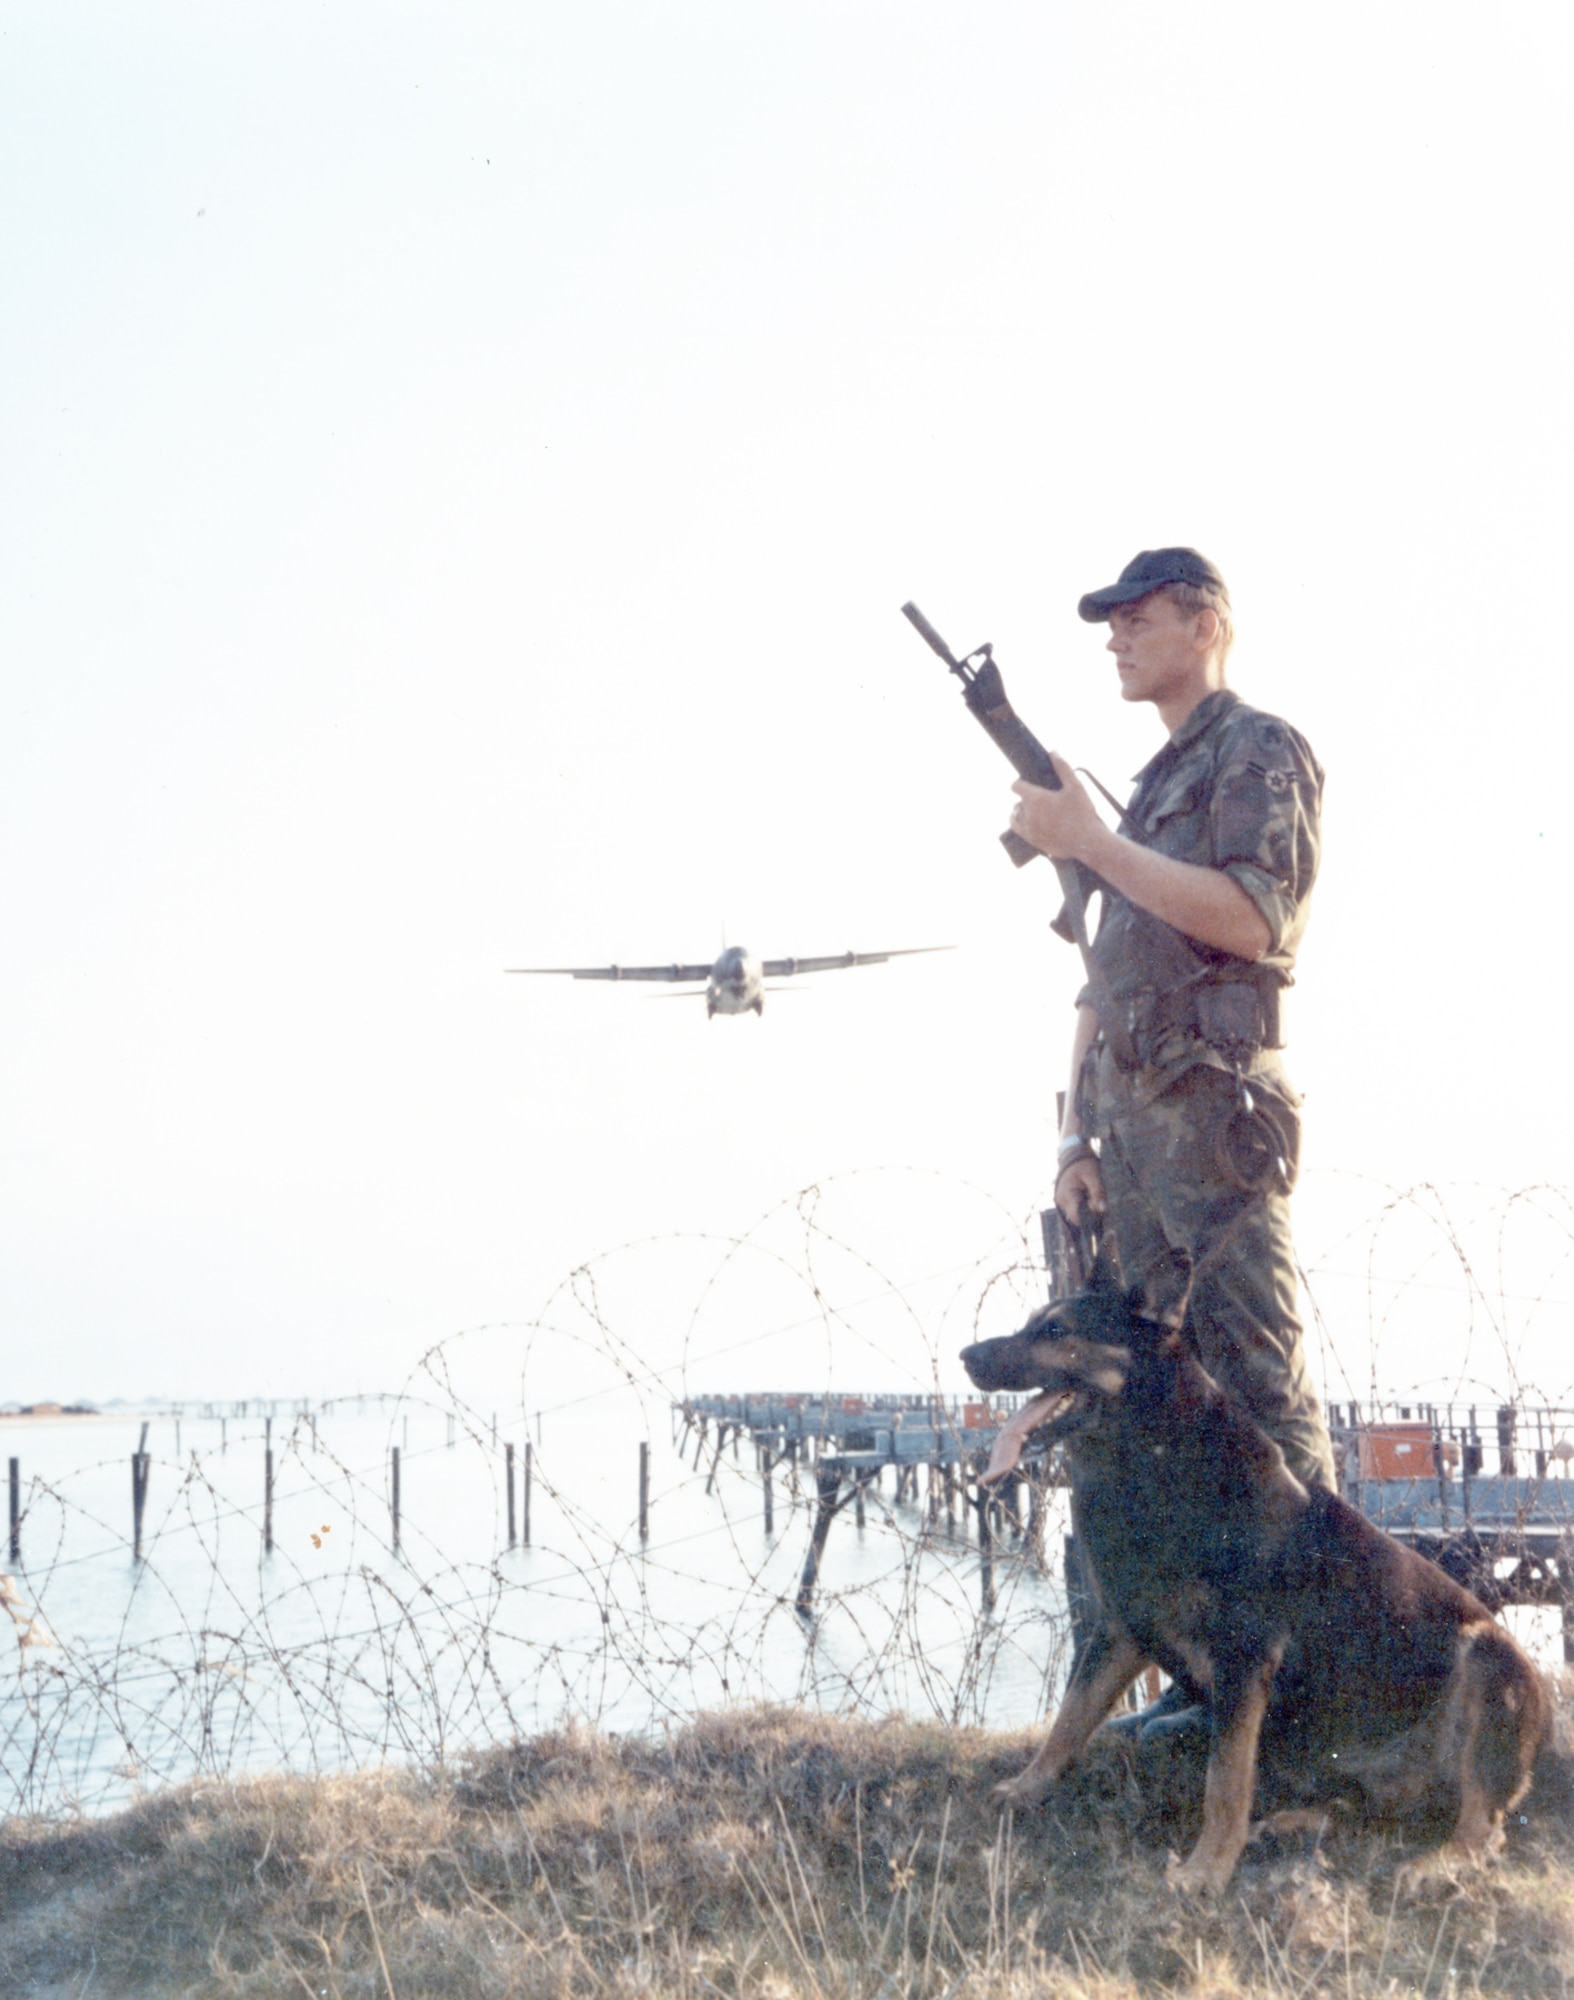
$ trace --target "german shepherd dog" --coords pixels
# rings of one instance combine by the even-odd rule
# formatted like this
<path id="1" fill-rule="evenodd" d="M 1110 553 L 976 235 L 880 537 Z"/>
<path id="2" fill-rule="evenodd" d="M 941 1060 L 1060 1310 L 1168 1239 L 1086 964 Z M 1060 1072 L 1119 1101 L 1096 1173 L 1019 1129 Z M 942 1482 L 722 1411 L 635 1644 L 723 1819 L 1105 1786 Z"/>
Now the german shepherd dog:
<path id="1" fill-rule="evenodd" d="M 1040 1310 L 1019 1333 L 963 1349 L 965 1369 L 981 1390 L 1042 1390 L 1004 1429 L 985 1479 L 998 1479 L 1015 1465 L 1028 1432 L 1041 1428 L 1066 1446 L 1075 1528 L 1100 1608 L 1046 1741 L 1024 1770 L 996 1794 L 1017 1808 L 1037 1801 L 1065 1771 L 1136 1675 L 1152 1663 L 1206 1693 L 1212 1712 L 1202 1832 L 1189 1857 L 1170 1866 L 1171 1885 L 1188 1892 L 1222 1890 L 1249 1838 L 1260 1755 L 1277 1795 L 1299 1802 L 1262 1826 L 1310 1825 L 1315 1803 L 1357 1805 L 1365 1817 L 1416 1820 L 1448 1832 L 1441 1853 L 1411 1867 L 1419 1875 L 1455 1858 L 1482 1861 L 1501 1843 L 1503 1815 L 1522 1798 L 1550 1729 L 1550 1699 L 1532 1662 L 1475 1597 L 1331 1493 L 1305 1488 L 1289 1471 L 1279 1448 L 1201 1367 L 1184 1332 L 1192 1266 L 1180 1251 L 1149 1280 L 1128 1292 L 1102 1263 L 1089 1289 Z"/>

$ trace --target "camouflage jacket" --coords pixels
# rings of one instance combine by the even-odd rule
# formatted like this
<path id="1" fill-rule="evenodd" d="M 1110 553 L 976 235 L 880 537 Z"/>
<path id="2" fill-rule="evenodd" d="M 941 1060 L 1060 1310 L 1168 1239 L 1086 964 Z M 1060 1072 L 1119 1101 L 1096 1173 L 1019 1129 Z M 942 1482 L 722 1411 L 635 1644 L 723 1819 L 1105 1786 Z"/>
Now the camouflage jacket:
<path id="1" fill-rule="evenodd" d="M 1122 830 L 1126 837 L 1177 860 L 1223 871 L 1240 884 L 1268 925 L 1269 952 L 1256 964 L 1191 939 L 1107 887 L 1093 951 L 1116 1003 L 1122 1006 L 1143 1064 L 1165 1066 L 1194 1061 L 1247 1062 L 1279 1044 L 1277 994 L 1291 979 L 1319 859 L 1319 826 L 1323 773 L 1305 740 L 1284 722 L 1247 705 L 1232 690 L 1221 689 L 1204 699 L 1138 776 Z"/>

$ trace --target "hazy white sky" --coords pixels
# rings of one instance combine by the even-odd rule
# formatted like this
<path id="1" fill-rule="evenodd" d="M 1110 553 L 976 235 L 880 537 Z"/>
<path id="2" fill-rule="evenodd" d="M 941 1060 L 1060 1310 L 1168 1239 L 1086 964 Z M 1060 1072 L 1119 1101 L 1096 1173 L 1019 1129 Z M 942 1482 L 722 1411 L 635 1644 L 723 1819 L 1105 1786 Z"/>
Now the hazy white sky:
<path id="1" fill-rule="evenodd" d="M 5 1395 L 296 1392 L 396 1382 L 423 1346 L 466 1324 L 526 1319 L 562 1272 L 597 1248 L 678 1228 L 732 1232 L 806 1180 L 877 1164 L 943 1169 L 1025 1213 L 1044 1198 L 1076 960 L 1045 933 L 1053 878 L 1000 857 L 1009 776 L 897 609 L 912 595 L 960 649 L 993 638 L 1018 704 L 1047 739 L 1119 789 L 1160 740 L 1150 711 L 1127 712 L 1076 601 L 1145 545 L 1195 542 L 1230 579 L 1239 621 L 1235 685 L 1304 729 L 1328 770 L 1326 863 L 1290 1025 L 1309 1120 L 1302 1248 L 1315 1256 L 1396 1183 L 1483 1183 L 1448 1199 L 1473 1214 L 1504 1189 L 1571 1181 L 1567 1016 L 1570 328 L 1567 8 L 1053 6 L 584 0 L 575 5 L 11 5 L 0 12 L 0 657 L 4 657 L 0 1303 Z M 726 931 L 770 954 L 954 942 L 951 956 L 823 978 L 738 1022 L 647 993 L 503 978 L 504 965 L 709 957 Z M 1512 1283 L 1574 1298 L 1561 1222 Z M 915 1213 L 909 1241 L 878 1225 L 901 1276 L 932 1268 L 932 1224 Z M 1465 1365 L 1452 1350 L 1393 1358 L 1395 1380 Z M 1370 1326 L 1330 1326 L 1363 1378 Z M 1540 1313 L 1559 1357 L 1570 1312 Z"/>

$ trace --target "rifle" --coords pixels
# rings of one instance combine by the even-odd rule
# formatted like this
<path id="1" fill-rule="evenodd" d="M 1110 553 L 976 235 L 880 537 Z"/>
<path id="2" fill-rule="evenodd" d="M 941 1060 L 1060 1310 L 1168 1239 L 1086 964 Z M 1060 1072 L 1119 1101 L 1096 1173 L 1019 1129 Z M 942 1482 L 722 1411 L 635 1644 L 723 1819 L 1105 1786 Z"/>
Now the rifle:
<path id="1" fill-rule="evenodd" d="M 902 605 L 902 614 L 962 683 L 963 701 L 1023 779 L 1049 790 L 1063 789 L 1049 754 L 1012 708 L 989 642 L 959 660 L 914 602 Z M 1092 954 L 1085 918 L 1090 892 L 1103 886 L 1098 877 L 1076 860 L 1053 860 L 1064 898 L 1064 907 L 1053 921 L 1052 929 L 1078 946 L 1101 1027 L 1121 1068 L 1135 1068 L 1137 1061 L 1128 1024 L 1114 1000 L 1105 976 Z M 1012 830 L 998 836 L 1015 866 L 1023 867 L 1041 852 Z"/>

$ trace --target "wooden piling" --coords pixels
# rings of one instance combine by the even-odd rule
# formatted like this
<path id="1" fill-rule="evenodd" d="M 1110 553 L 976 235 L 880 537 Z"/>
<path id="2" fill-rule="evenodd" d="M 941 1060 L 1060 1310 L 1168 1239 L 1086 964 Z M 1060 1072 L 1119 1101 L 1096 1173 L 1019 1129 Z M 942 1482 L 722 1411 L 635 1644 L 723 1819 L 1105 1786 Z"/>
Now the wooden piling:
<path id="1" fill-rule="evenodd" d="M 263 1545 L 265 1554 L 271 1554 L 274 1546 L 273 1522 L 274 1474 L 274 1456 L 271 1444 L 272 1417 L 265 1418 L 264 1497 Z"/>
<path id="2" fill-rule="evenodd" d="M 533 1458 L 533 1446 L 527 1437 L 525 1445 L 522 1502 L 522 1546 L 531 1547 L 531 1513 Z"/>
<path id="3" fill-rule="evenodd" d="M 649 1469 L 649 1457 L 650 1449 L 648 1441 L 641 1441 L 639 1456 L 639 1534 L 642 1542 L 648 1539 Z M 718 1440 L 718 1458 L 720 1454 L 720 1441 Z M 711 1472 L 714 1479 L 714 1464 Z"/>
<path id="4" fill-rule="evenodd" d="M 9 1501 L 9 1558 L 14 1565 L 20 1562 L 20 1469 L 18 1457 L 10 1457 L 8 1467 Z"/>
<path id="5" fill-rule="evenodd" d="M 1044 1539 L 1045 1518 L 1044 1491 L 1048 1471 L 1046 1467 L 1028 1478 L 1028 1516 L 1026 1533 L 1035 1568 L 1041 1573 L 1047 1573 Z"/>
<path id="6" fill-rule="evenodd" d="M 762 1482 L 764 1528 L 767 1535 L 774 1533 L 773 1486 L 772 1476 L 773 1468 L 773 1458 L 771 1445 L 761 1446 Z"/>
<path id="7" fill-rule="evenodd" d="M 400 1550 L 401 1481 L 401 1447 L 393 1446 L 391 1452 L 391 1491 L 392 1549 L 398 1554 Z"/>
<path id="8" fill-rule="evenodd" d="M 1513 1404 L 1499 1406 L 1497 1413 L 1497 1432 L 1501 1475 L 1506 1478 L 1515 1477 L 1517 1472 L 1516 1442 L 1517 1410 Z"/>
<path id="9" fill-rule="evenodd" d="M 839 1472 L 820 1466 L 817 1470 L 818 1505 L 809 1547 L 801 1576 L 795 1607 L 800 1617 L 811 1614 L 820 1565 L 830 1525 L 838 1509 L 838 1495 L 841 1482 Z"/>
<path id="10" fill-rule="evenodd" d="M 139 1446 L 132 1459 L 133 1509 L 133 1556 L 136 1561 L 142 1560 L 143 1525 L 149 1478 L 150 1457 L 145 1448 L 149 1426 L 145 1422 L 141 1428 Z"/>
<path id="11" fill-rule="evenodd" d="M 866 1481 L 864 1478 L 855 1475 L 855 1525 L 862 1530 L 866 1525 L 865 1494 Z"/>
<path id="12" fill-rule="evenodd" d="M 515 1444 L 510 1440 L 505 1447 L 507 1518 L 508 1546 L 512 1549 L 517 1545 L 516 1524 L 515 1463 Z"/>
<path id="13" fill-rule="evenodd" d="M 713 1493 L 716 1476 L 726 1439 L 726 1425 L 718 1424 L 715 1452 L 713 1456 L 705 1490 L 706 1496 L 710 1497 Z M 648 1451 L 648 1446 L 644 1446 L 641 1450 Z"/>
<path id="14" fill-rule="evenodd" d="M 991 1509 L 994 1503 L 988 1489 L 979 1485 L 976 1502 L 980 1556 L 980 1579 L 982 1608 L 986 1616 L 992 1614 L 995 1608 L 995 1597 Z"/>

